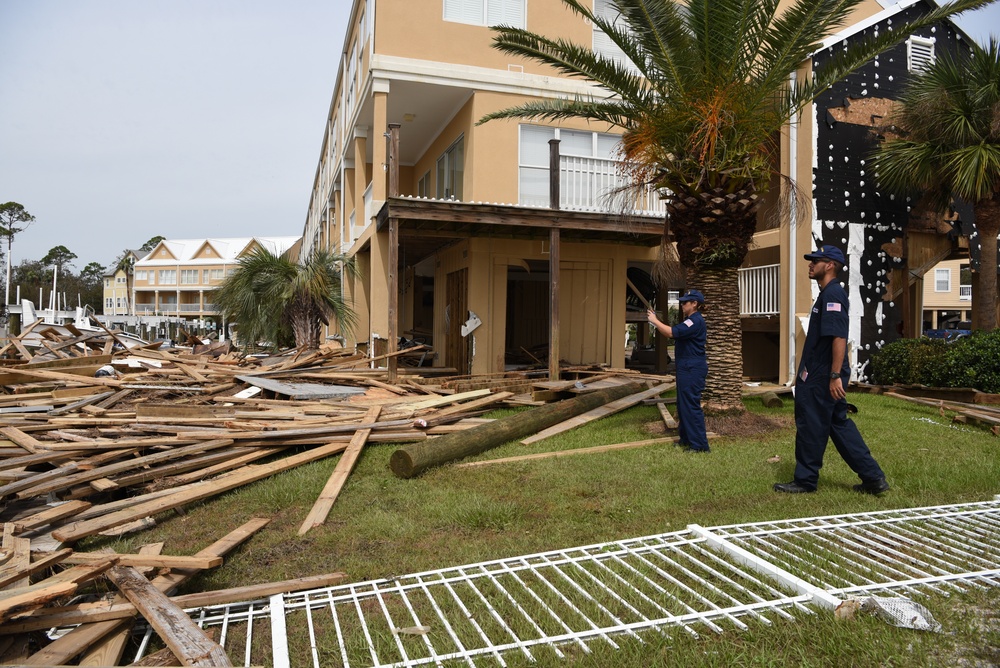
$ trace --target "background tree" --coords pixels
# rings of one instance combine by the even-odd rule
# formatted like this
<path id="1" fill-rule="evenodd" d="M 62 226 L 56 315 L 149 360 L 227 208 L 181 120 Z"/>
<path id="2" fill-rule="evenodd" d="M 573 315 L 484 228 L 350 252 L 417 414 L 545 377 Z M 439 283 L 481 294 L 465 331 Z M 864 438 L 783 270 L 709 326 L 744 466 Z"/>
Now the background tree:
<path id="1" fill-rule="evenodd" d="M 50 249 L 46 255 L 40 260 L 43 264 L 56 266 L 61 276 L 78 256 L 64 246 L 60 245 Z"/>
<path id="2" fill-rule="evenodd" d="M 80 292 L 82 304 L 91 306 L 96 312 L 100 312 L 104 300 L 103 283 L 105 268 L 99 262 L 89 262 L 79 274 Z"/>
<path id="3" fill-rule="evenodd" d="M 226 319 L 237 324 L 238 336 L 244 348 L 251 349 L 262 343 L 274 347 L 286 347 L 293 344 L 300 349 L 314 349 L 319 347 L 323 327 L 335 319 L 341 328 L 351 329 L 356 318 L 344 300 L 341 281 L 341 271 L 353 272 L 353 262 L 345 256 L 323 251 L 315 251 L 301 263 L 292 262 L 286 255 L 278 256 L 263 248 L 259 248 L 240 259 L 235 272 L 226 278 L 215 292 L 213 300 Z"/>
<path id="4" fill-rule="evenodd" d="M 49 273 L 48 266 L 37 260 L 26 260 L 22 261 L 12 269 L 11 286 L 17 286 L 21 299 L 29 299 L 36 303 L 37 307 L 41 308 L 44 303 L 40 301 L 45 290 L 51 288 L 51 277 Z"/>
<path id="5" fill-rule="evenodd" d="M 140 253 L 144 253 L 145 254 L 151 252 L 160 242 L 165 240 L 165 237 L 161 236 L 154 236 L 145 242 L 139 249 Z"/>
<path id="6" fill-rule="evenodd" d="M 880 187 L 899 193 L 921 193 L 934 211 L 944 213 L 959 198 L 973 205 L 981 252 L 977 291 L 973 295 L 973 327 L 989 331 L 997 328 L 997 272 L 998 264 L 997 237 L 1000 232 L 1000 49 L 996 38 L 985 48 L 972 43 L 969 51 L 955 56 L 943 52 L 928 69 L 910 83 L 892 120 L 901 136 L 884 142 L 873 159 Z"/>
<path id="7" fill-rule="evenodd" d="M 480 122 L 506 118 L 559 120 L 577 118 L 608 123 L 623 128 L 621 155 L 628 179 L 637 187 L 651 186 L 667 192 L 664 243 L 665 258 L 672 252 L 671 241 L 676 241 L 677 258 L 686 271 L 688 287 L 698 287 L 706 296 L 709 366 L 706 401 L 741 410 L 742 346 L 738 273 L 755 231 L 760 200 L 774 172 L 775 139 L 790 120 L 826 88 L 920 28 L 934 24 L 951 15 L 990 4 L 991 0 L 958 0 L 910 22 L 894 21 L 893 28 L 864 37 L 812 77 L 790 78 L 828 36 L 840 29 L 864 0 L 760 0 L 755 2 L 727 0 L 609 0 L 612 15 L 595 15 L 588 0 L 563 0 L 564 4 L 605 33 L 631 62 L 628 67 L 585 47 L 563 40 L 553 40 L 520 28 L 495 27 L 494 46 L 501 51 L 547 64 L 564 74 L 593 81 L 612 94 L 534 101 L 485 116 Z M 667 262 L 660 262 L 658 274 L 664 276 Z"/>
<path id="8" fill-rule="evenodd" d="M 10 201 L 0 205 L 0 236 L 6 237 L 7 253 L 5 299 L 5 305 L 10 303 L 11 266 L 12 262 L 11 251 L 14 236 L 28 227 L 36 219 L 22 205 L 16 202 Z"/>

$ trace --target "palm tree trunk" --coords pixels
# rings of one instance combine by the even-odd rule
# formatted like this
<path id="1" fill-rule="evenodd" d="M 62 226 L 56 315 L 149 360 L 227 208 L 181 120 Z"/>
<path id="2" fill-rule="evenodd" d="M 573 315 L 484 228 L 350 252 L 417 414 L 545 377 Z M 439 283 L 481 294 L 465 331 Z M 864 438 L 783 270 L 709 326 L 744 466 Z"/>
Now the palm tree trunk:
<path id="1" fill-rule="evenodd" d="M 974 328 L 985 331 L 991 331 L 997 328 L 997 303 L 998 293 L 997 278 L 998 246 L 997 237 L 1000 232 L 1000 199 L 996 197 L 977 204 L 975 208 L 976 225 L 980 241 L 980 266 L 979 289 L 973 300 Z"/>
<path id="2" fill-rule="evenodd" d="M 703 397 L 709 407 L 721 410 L 743 410 L 742 397 L 742 327 L 740 315 L 738 268 L 705 268 L 696 266 L 688 271 L 688 286 L 701 290 L 705 296 L 703 312 L 707 325 L 706 351 L 708 360 L 708 376 Z"/>

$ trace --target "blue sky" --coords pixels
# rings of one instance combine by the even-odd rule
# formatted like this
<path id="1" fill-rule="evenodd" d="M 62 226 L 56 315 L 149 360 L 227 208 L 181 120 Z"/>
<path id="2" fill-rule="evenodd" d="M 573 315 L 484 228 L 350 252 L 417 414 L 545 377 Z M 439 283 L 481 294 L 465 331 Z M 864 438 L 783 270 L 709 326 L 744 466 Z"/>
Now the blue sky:
<path id="1" fill-rule="evenodd" d="M 173 0 L 0 0 L 0 201 L 20 201 L 38 220 L 14 240 L 13 261 L 42 258 L 52 246 L 63 245 L 78 255 L 76 270 L 93 261 L 109 265 L 124 248 L 136 248 L 155 235 L 177 238 L 296 235 L 302 231 L 344 34 L 350 0 Z M 1000 3 L 959 21 L 974 38 L 983 42 L 990 31 L 1000 34 Z"/>

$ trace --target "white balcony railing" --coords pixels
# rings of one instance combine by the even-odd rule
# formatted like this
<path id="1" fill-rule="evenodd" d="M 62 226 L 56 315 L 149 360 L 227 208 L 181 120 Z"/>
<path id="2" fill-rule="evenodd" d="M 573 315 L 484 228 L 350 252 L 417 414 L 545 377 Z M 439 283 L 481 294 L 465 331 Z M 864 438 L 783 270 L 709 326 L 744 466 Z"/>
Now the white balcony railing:
<path id="1" fill-rule="evenodd" d="M 610 209 L 642 213 L 660 213 L 664 211 L 664 205 L 655 190 L 650 189 L 638 194 L 620 190 L 627 183 L 619 172 L 618 161 L 599 158 L 560 155 L 560 207 L 570 210 Z"/>
<path id="2" fill-rule="evenodd" d="M 756 267 L 743 268 L 739 269 L 740 310 L 742 316 L 769 316 L 778 314 L 780 305 L 780 265 L 775 264 Z"/>
<path id="3" fill-rule="evenodd" d="M 972 297 L 972 285 L 960 285 L 960 291 L 959 296 L 960 300 L 967 301 L 971 301 Z"/>

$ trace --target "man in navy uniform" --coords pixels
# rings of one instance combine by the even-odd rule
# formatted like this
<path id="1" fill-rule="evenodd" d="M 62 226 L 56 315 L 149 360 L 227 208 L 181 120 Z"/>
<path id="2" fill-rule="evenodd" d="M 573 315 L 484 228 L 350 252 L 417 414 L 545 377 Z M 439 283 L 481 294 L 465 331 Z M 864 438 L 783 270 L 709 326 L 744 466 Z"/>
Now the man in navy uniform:
<path id="1" fill-rule="evenodd" d="M 816 491 L 819 474 L 828 440 L 832 440 L 839 454 L 862 481 L 853 488 L 858 492 L 878 495 L 890 489 L 884 474 L 870 452 L 854 422 L 847 417 L 846 386 L 851 375 L 846 356 L 846 344 L 849 327 L 849 306 L 847 294 L 835 277 L 845 264 L 844 254 L 836 246 L 826 245 L 820 249 L 803 257 L 809 261 L 809 277 L 816 280 L 821 291 L 813 306 L 795 383 L 796 465 L 793 482 L 774 484 L 774 491 L 785 493 L 806 493 Z"/>
<path id="2" fill-rule="evenodd" d="M 652 310 L 647 311 L 648 321 L 662 334 L 675 339 L 675 350 L 678 427 L 679 443 L 694 452 L 709 452 L 709 448 L 701 402 L 701 396 L 705 386 L 708 369 L 705 348 L 707 327 L 699 308 L 704 304 L 704 295 L 697 290 L 690 290 L 679 299 L 683 320 L 675 326 L 664 325 Z"/>

